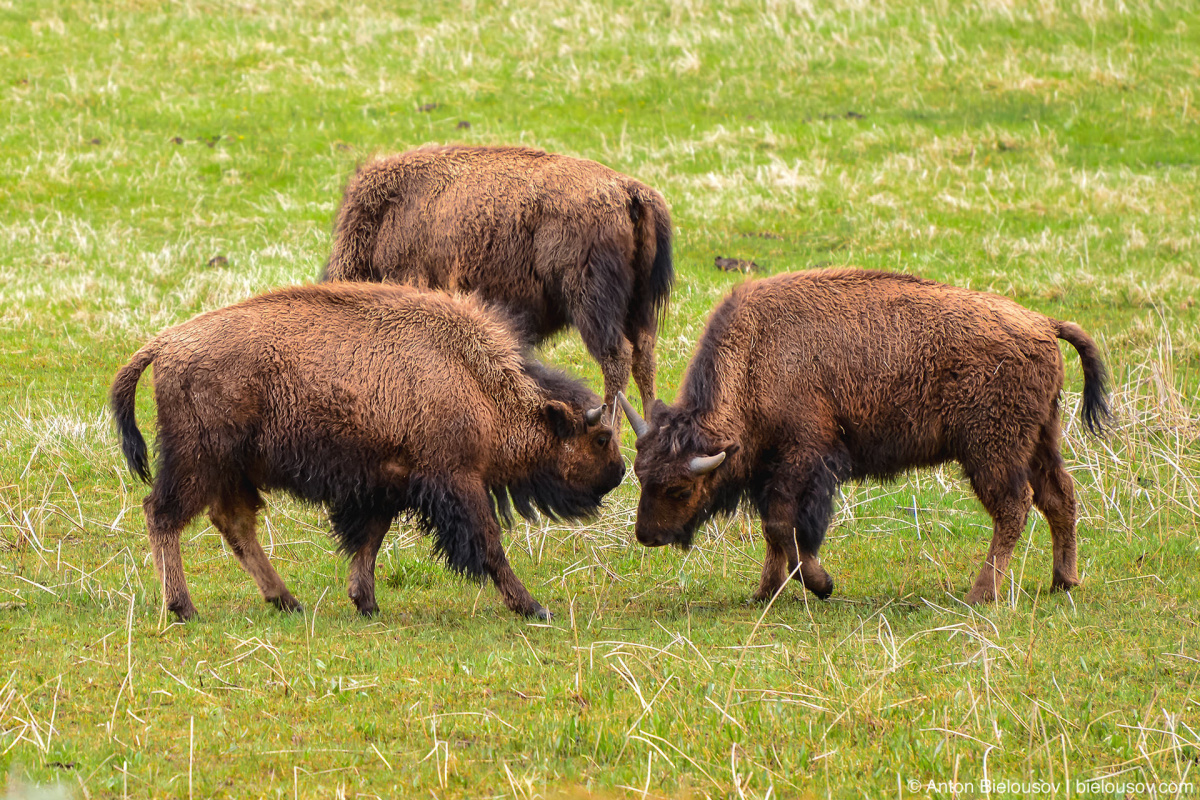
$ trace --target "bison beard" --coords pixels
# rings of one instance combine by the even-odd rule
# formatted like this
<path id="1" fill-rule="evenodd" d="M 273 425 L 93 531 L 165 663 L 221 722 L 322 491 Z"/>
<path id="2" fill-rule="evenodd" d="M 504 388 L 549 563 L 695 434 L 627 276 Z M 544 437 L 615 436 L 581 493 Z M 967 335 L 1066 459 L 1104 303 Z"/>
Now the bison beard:
<path id="1" fill-rule="evenodd" d="M 493 580 L 507 606 L 518 613 L 546 618 L 548 614 L 515 576 L 503 551 L 498 513 L 508 519 L 510 493 L 520 515 L 576 518 L 591 515 L 625 472 L 614 435 L 596 396 L 578 382 L 525 358 L 511 329 L 477 300 L 392 286 L 330 285 L 279 291 L 199 317 L 161 333 L 116 374 L 110 397 L 123 452 L 132 473 L 151 483 L 146 445 L 133 416 L 139 375 L 153 362 L 159 422 L 159 470 L 144 504 L 151 547 L 167 607 L 186 620 L 195 613 L 183 573 L 179 537 L 186 523 L 205 510 L 266 600 L 283 609 L 300 609 L 258 543 L 254 527 L 262 490 L 282 489 L 301 499 L 325 505 L 341 550 L 351 557 L 349 595 L 363 614 L 375 614 L 374 572 L 377 554 L 394 518 L 408 511 L 432 538 L 434 552 L 456 573 Z"/>
<path id="2" fill-rule="evenodd" d="M 824 599 L 834 584 L 817 557 L 831 519 L 837 486 L 849 479 L 892 478 L 910 468 L 959 461 L 979 501 L 993 518 L 993 537 L 985 562 L 965 599 L 973 603 L 995 600 L 1031 506 L 1036 505 L 1049 522 L 1053 547 L 1052 588 L 1069 589 L 1078 584 L 1073 483 L 1059 454 L 1059 396 L 1064 380 L 1059 338 L 1077 349 L 1084 373 L 1082 418 L 1090 431 L 1099 434 L 1108 418 L 1104 368 L 1094 341 L 1077 325 L 1045 317 L 998 296 L 951 287 L 905 275 L 842 269 L 780 275 L 738 287 L 714 312 L 688 367 L 678 402 L 672 408 L 657 400 L 644 421 L 621 394 L 619 401 L 638 436 L 635 471 L 642 486 L 635 531 L 642 544 L 690 546 L 697 526 L 715 514 L 732 511 L 744 499 L 760 512 L 767 549 L 756 599 L 771 599 L 791 576 Z"/>

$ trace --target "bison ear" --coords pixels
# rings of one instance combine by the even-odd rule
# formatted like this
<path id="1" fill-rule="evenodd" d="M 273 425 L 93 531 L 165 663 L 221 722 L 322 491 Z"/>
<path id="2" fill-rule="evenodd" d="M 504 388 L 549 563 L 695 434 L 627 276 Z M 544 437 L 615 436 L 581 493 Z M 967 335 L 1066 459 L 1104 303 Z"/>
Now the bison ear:
<path id="1" fill-rule="evenodd" d="M 653 421 L 657 418 L 661 418 L 662 414 L 668 410 L 667 404 L 660 399 L 655 399 L 651 407 L 647 416 L 647 421 Z"/>
<path id="2" fill-rule="evenodd" d="M 576 426 L 572 409 L 562 402 L 556 401 L 549 401 L 543 408 L 543 413 L 550 428 L 558 439 L 567 439 L 575 432 Z"/>

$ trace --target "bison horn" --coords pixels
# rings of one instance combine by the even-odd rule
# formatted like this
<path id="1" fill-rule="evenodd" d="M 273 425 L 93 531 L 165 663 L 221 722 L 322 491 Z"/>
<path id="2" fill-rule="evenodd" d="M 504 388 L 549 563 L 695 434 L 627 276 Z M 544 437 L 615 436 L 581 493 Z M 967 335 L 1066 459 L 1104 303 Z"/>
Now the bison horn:
<path id="1" fill-rule="evenodd" d="M 691 459 L 689 463 L 689 469 L 692 475 L 697 477 L 709 473 L 718 467 L 726 459 L 726 452 L 722 451 L 712 456 L 698 456 Z"/>
<path id="2" fill-rule="evenodd" d="M 585 420 L 588 426 L 594 425 L 600 422 L 607 407 L 605 403 L 603 406 L 588 410 L 585 413 Z"/>
<path id="3" fill-rule="evenodd" d="M 640 438 L 649 432 L 650 428 L 646 422 L 636 411 L 629 402 L 622 392 L 618 392 L 616 398 L 629 421 L 637 437 Z"/>

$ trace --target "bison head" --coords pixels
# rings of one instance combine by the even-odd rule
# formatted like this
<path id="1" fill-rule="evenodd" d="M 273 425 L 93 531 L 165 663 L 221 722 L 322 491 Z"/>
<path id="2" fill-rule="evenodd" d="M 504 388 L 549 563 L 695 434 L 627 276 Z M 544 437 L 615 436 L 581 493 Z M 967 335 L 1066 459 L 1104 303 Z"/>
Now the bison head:
<path id="1" fill-rule="evenodd" d="M 625 472 L 624 461 L 620 453 L 614 430 L 615 409 L 610 412 L 606 405 L 586 410 L 578 409 L 560 401 L 549 401 L 544 408 L 545 417 L 559 445 L 557 449 L 557 471 L 569 487 L 584 493 L 593 493 L 597 507 L 601 498 L 620 484 Z"/>
<path id="2" fill-rule="evenodd" d="M 642 487 L 635 528 L 636 537 L 641 544 L 652 547 L 672 544 L 685 548 L 690 547 L 697 527 L 718 511 L 726 510 L 730 499 L 722 489 L 722 467 L 727 457 L 737 450 L 734 442 L 714 442 L 678 417 L 678 413 L 661 401 L 656 401 L 650 412 L 650 422 L 643 420 L 621 393 L 617 398 L 637 436 L 637 453 L 634 470 Z"/>
<path id="3" fill-rule="evenodd" d="M 542 420 L 548 431 L 549 445 L 532 471 L 508 484 L 507 488 L 517 512 L 527 519 L 535 517 L 534 508 L 550 518 L 578 518 L 592 516 L 601 505 L 604 495 L 620 484 L 625 472 L 624 461 L 619 451 L 613 427 L 613 413 L 603 406 L 587 410 L 573 403 L 552 398 L 542 408 Z M 501 516 L 508 517 L 505 500 L 502 492 L 496 494 Z"/>

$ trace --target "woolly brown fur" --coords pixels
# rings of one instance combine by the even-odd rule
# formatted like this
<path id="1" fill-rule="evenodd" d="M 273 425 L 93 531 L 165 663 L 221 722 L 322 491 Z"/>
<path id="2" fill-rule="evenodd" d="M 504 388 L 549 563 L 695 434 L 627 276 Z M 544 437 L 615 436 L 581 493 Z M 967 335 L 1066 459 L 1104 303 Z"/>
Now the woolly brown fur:
<path id="1" fill-rule="evenodd" d="M 455 571 L 492 578 L 509 608 L 522 614 L 547 616 L 510 569 L 503 551 L 496 510 L 507 516 L 510 495 L 518 513 L 576 517 L 594 514 L 604 494 L 619 484 L 625 469 L 607 418 L 589 425 L 584 412 L 601 401 L 582 384 L 526 358 L 505 317 L 474 298 L 393 286 L 334 283 L 281 290 L 199 316 L 154 337 L 115 377 L 110 400 L 130 470 L 150 482 L 146 446 L 134 420 L 134 397 L 140 373 L 153 362 L 158 419 L 159 470 L 144 504 L 152 549 L 168 607 L 184 619 L 195 613 L 183 575 L 178 538 L 187 522 L 208 507 L 212 520 L 268 601 L 286 609 L 300 607 L 268 562 L 253 533 L 261 490 L 281 489 L 328 508 L 334 534 L 351 559 L 350 595 L 363 614 L 375 613 L 374 574 L 375 556 L 391 523 L 400 513 L 411 512 L 434 538 L 434 548 Z"/>
<path id="2" fill-rule="evenodd" d="M 627 385 L 632 370 L 646 408 L 654 396 L 654 348 L 657 325 L 664 313 L 673 281 L 670 214 L 661 195 L 648 186 L 597 163 L 522 147 L 455 146 L 424 148 L 374 161 L 359 169 L 347 185 L 337 217 L 332 251 L 324 273 L 324 280 L 389 281 L 476 294 L 507 309 L 532 345 L 571 325 L 577 328 L 590 353 L 602 365 L 607 403 Z"/>
<path id="3" fill-rule="evenodd" d="M 966 599 L 971 602 L 994 600 L 1032 503 L 1048 518 L 1053 541 L 1053 587 L 1067 589 L 1077 584 L 1074 490 L 1059 453 L 1058 401 L 1065 375 L 1057 338 L 1078 349 L 1084 372 L 1084 421 L 1097 434 L 1109 414 L 1105 399 L 1105 373 L 1095 344 L 1077 324 L 1050 319 L 999 296 L 957 288 L 906 275 L 848 269 L 830 269 L 782 275 L 741 285 L 715 309 L 690 364 L 676 405 L 655 402 L 648 422 L 650 430 L 638 439 L 635 467 L 642 489 L 636 525 L 637 540 L 648 545 L 689 545 L 697 526 L 714 514 L 731 511 L 745 498 L 762 514 L 767 554 L 757 598 L 769 600 L 792 574 L 822 598 L 832 592 L 832 581 L 816 557 L 830 520 L 837 484 L 849 479 L 890 478 L 907 469 L 958 461 L 995 524 L 987 560 Z M 689 460 L 726 451 L 726 461 L 706 475 L 692 475 Z"/>

